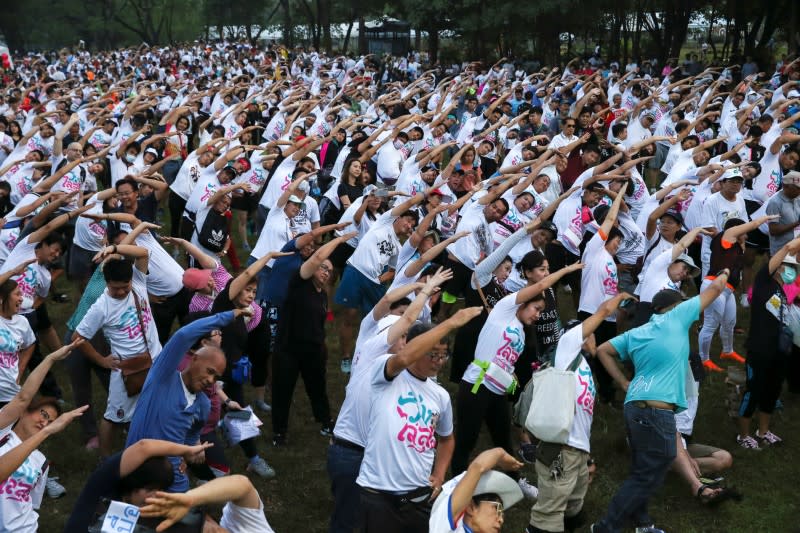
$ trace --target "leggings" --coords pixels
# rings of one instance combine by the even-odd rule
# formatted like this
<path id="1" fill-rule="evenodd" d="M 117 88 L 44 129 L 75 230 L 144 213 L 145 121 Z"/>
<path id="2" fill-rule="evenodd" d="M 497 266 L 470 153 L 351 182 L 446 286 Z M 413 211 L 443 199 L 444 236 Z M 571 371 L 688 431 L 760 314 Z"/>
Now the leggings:
<path id="1" fill-rule="evenodd" d="M 736 305 L 735 294 L 727 287 L 704 311 L 704 322 L 698 338 L 699 351 L 702 361 L 708 360 L 710 347 L 714 333 L 719 327 L 722 344 L 722 353 L 733 352 L 734 329 L 736 322 Z M 704 279 L 700 289 L 700 293 L 712 284 L 712 280 Z"/>
<path id="2" fill-rule="evenodd" d="M 469 457 L 477 442 L 483 422 L 485 421 L 494 446 L 504 448 L 509 454 L 513 455 L 510 430 L 511 424 L 510 405 L 506 396 L 494 393 L 481 384 L 475 394 L 471 393 L 474 384 L 464 381 L 460 381 L 457 397 L 455 448 L 451 465 L 453 475 L 457 475 L 466 470 L 469 465 Z"/>

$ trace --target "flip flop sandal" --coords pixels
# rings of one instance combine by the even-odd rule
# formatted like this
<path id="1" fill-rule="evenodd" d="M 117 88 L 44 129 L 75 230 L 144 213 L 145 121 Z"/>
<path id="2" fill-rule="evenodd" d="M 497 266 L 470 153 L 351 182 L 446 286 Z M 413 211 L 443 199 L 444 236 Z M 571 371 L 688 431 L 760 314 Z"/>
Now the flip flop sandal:
<path id="1" fill-rule="evenodd" d="M 701 504 L 710 507 L 718 505 L 727 500 L 741 501 L 741 496 L 737 491 L 728 488 L 711 486 L 711 485 L 704 484 L 699 487 L 696 496 Z M 712 490 L 712 494 L 702 494 L 706 489 Z"/>

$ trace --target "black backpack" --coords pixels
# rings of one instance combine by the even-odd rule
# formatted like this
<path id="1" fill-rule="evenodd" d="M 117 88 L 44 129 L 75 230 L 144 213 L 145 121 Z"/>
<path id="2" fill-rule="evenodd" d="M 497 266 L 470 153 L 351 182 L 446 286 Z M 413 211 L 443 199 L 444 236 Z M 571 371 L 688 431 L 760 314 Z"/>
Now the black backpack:
<path id="1" fill-rule="evenodd" d="M 213 209 L 210 209 L 203 224 L 202 228 L 195 228 L 197 232 L 199 244 L 208 250 L 217 253 L 221 252 L 224 248 L 229 235 L 228 230 L 228 225 L 226 217 Z"/>

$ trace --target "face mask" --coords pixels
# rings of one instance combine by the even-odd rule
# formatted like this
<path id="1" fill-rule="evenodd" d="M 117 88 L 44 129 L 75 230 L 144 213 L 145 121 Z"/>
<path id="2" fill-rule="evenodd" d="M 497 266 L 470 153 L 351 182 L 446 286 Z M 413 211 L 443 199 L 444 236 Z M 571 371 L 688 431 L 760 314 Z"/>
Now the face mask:
<path id="1" fill-rule="evenodd" d="M 794 268 L 789 266 L 785 266 L 781 274 L 781 278 L 784 284 L 790 284 L 794 282 L 797 276 L 797 272 Z"/>
<path id="2" fill-rule="evenodd" d="M 126 154 L 125 158 L 128 163 L 134 163 L 136 159 L 136 156 L 132 154 Z"/>
<path id="3" fill-rule="evenodd" d="M 510 149 L 514 147 L 517 143 L 519 139 L 513 138 L 514 139 L 508 138 L 507 138 L 504 143 L 506 149 Z"/>

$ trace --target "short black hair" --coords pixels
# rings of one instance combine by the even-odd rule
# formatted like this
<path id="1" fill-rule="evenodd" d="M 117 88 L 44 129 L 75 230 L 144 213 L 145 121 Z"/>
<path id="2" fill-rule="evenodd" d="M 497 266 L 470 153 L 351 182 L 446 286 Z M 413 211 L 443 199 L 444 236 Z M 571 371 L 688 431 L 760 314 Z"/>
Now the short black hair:
<path id="1" fill-rule="evenodd" d="M 106 283 L 113 282 L 128 282 L 132 280 L 133 274 L 133 262 L 129 259 L 110 259 L 103 264 L 103 275 Z"/>
<path id="2" fill-rule="evenodd" d="M 118 487 L 122 495 L 127 495 L 139 489 L 166 490 L 174 483 L 174 473 L 172 465 L 167 457 L 152 457 L 144 461 L 141 465 L 128 475 L 120 479 Z"/>

